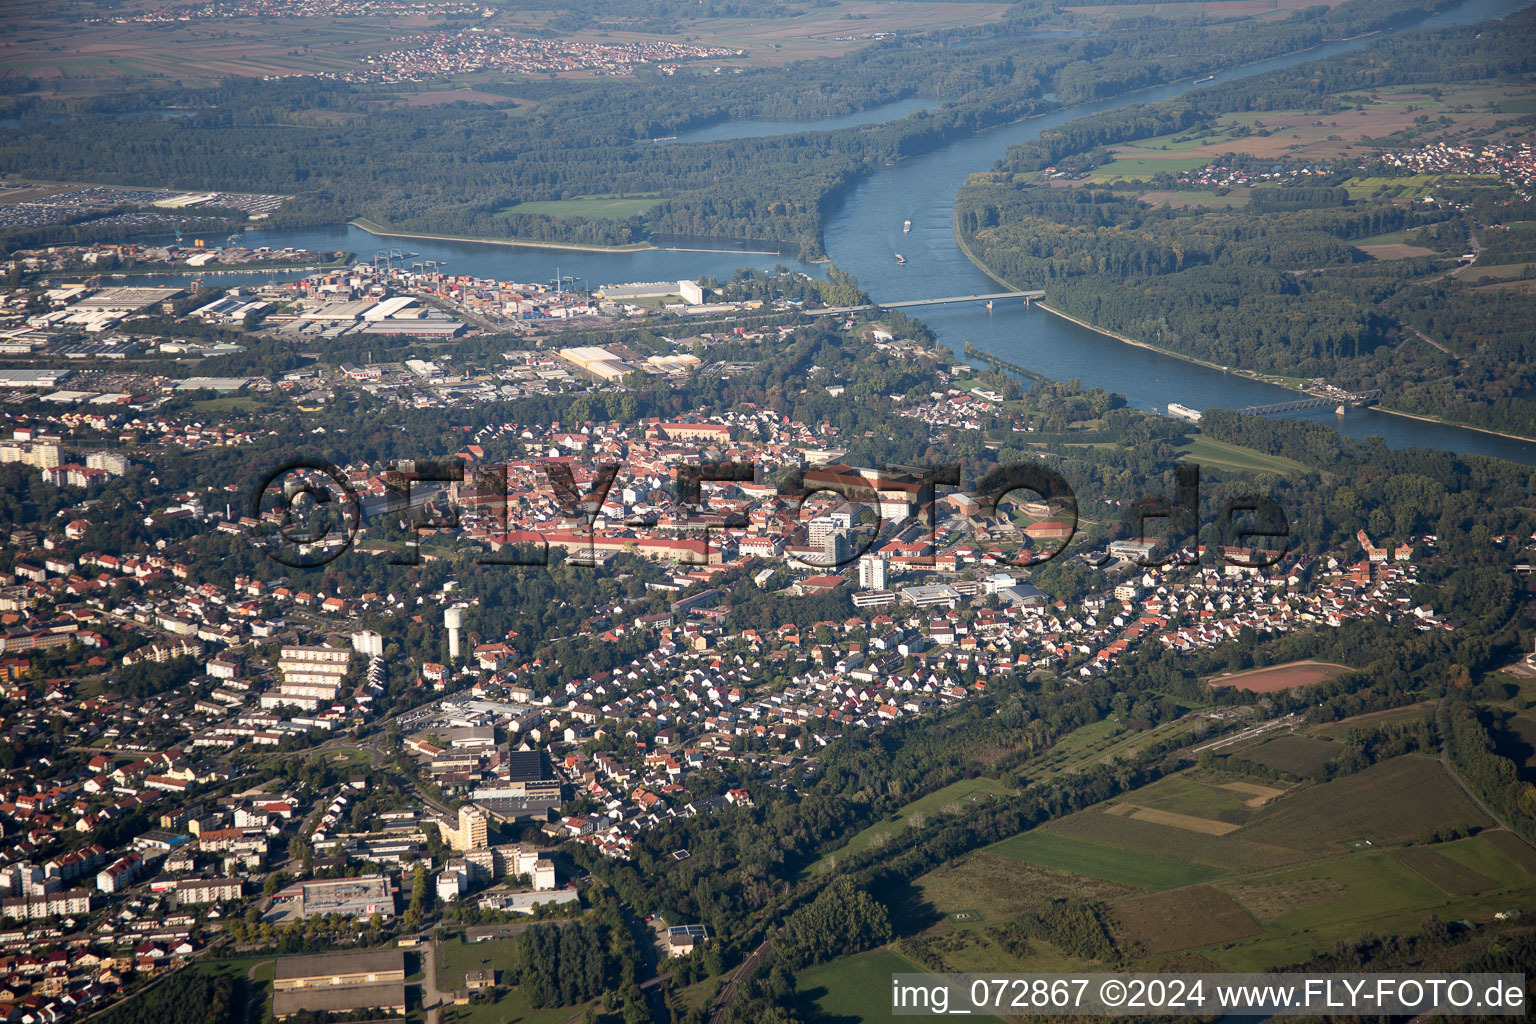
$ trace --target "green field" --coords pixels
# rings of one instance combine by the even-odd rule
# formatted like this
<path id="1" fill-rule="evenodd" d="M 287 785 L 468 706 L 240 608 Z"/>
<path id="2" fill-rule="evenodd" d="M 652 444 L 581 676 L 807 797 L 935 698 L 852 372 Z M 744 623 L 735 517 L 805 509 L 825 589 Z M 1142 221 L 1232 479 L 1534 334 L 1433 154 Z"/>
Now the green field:
<path id="1" fill-rule="evenodd" d="M 895 973 L 923 973 L 924 969 L 891 950 L 879 949 L 808 968 L 796 975 L 797 989 L 807 1019 L 826 1018 L 841 1024 L 856 1024 L 863 1021 L 885 1021 L 891 1018 L 892 990 L 891 975 Z M 941 1020 L 940 1015 L 903 1017 L 912 1020 Z"/>
<path id="2" fill-rule="evenodd" d="M 1536 857 L 1536 853 L 1510 832 L 1486 832 L 1478 836 L 1436 846 L 1432 849 L 1447 859 L 1464 866 L 1491 880 L 1494 885 L 1510 887 L 1529 886 L 1536 882 L 1536 878 L 1514 858 L 1523 850 L 1527 864 Z"/>
<path id="3" fill-rule="evenodd" d="M 1308 472 L 1308 468 L 1305 464 L 1283 456 L 1265 454 L 1256 450 L 1222 441 L 1202 435 L 1197 435 L 1178 449 L 1185 459 L 1199 464 L 1244 471 L 1267 472 L 1284 475 Z"/>
<path id="4" fill-rule="evenodd" d="M 1316 866 L 1272 876 L 1267 880 L 1278 881 L 1324 877 L 1340 882 L 1347 892 L 1347 896 L 1300 908 L 1280 918 L 1276 924 L 1294 930 L 1356 921 L 1388 909 L 1439 904 L 1444 898 L 1438 889 L 1388 855 L 1377 854 L 1360 857 L 1347 857 Z"/>
<path id="5" fill-rule="evenodd" d="M 1060 951 L 1032 942 L 1022 961 L 1003 950 L 987 931 L 1051 899 L 1103 903 L 1123 952 L 1143 969 L 1168 969 L 1169 957 L 1205 968 L 1252 972 L 1300 962 L 1362 934 L 1415 934 L 1430 913 L 1444 920 L 1488 921 L 1500 910 L 1527 905 L 1536 891 L 1536 851 L 1508 831 L 1494 830 L 1446 844 L 1396 846 L 1440 826 L 1484 824 L 1481 815 L 1434 759 L 1406 754 L 1329 783 L 1294 786 L 1260 806 L 1247 807 L 1244 793 L 1221 788 L 1242 776 L 1206 769 L 1190 769 L 991 846 L 931 872 L 917 882 L 935 922 L 923 933 L 953 970 L 1072 970 Z M 1241 826 L 1225 835 L 1204 834 L 1201 821 L 1133 819 L 1132 807 Z M 1332 752 L 1342 744 L 1292 735 L 1288 740 Z M 1419 715 L 1421 707 L 1383 713 L 1389 719 Z M 1012 873 L 999 863 L 1017 863 Z"/>
<path id="6" fill-rule="evenodd" d="M 1225 773 L 1213 773 L 1204 779 L 1193 773 L 1182 773 L 1167 777 L 1122 798 L 1116 802 L 1234 824 L 1242 824 L 1255 816 L 1257 810 L 1246 805 L 1255 794 L 1221 788 L 1221 784 L 1230 781 L 1253 781 Z M 1283 785 L 1268 788 L 1283 789 Z"/>
<path id="7" fill-rule="evenodd" d="M 1397 858 L 1447 894 L 1455 896 L 1466 895 L 1497 887 L 1492 879 L 1459 861 L 1443 856 L 1440 851 L 1427 846 L 1411 846 L 1396 851 Z"/>
<path id="8" fill-rule="evenodd" d="M 1320 785 L 1299 789 L 1274 802 L 1258 819 L 1233 834 L 1242 839 L 1316 853 L 1342 851 L 1348 843 L 1364 842 L 1376 846 L 1408 840 L 1448 825 L 1489 825 L 1486 818 L 1446 774 L 1437 761 L 1410 754 L 1374 765 L 1361 772 Z"/>
<path id="9" fill-rule="evenodd" d="M 1131 759 L 1144 747 L 1169 740 L 1177 734 L 1189 731 L 1195 723 L 1193 719 L 1178 719 L 1164 723 L 1150 730 L 1126 732 L 1116 717 L 1111 715 L 1105 719 L 1080 727 L 1053 745 L 1044 760 L 1037 758 L 1017 774 L 1022 782 L 1039 782 L 1068 771 L 1076 771 L 1093 764 L 1106 764 L 1118 759 Z"/>
<path id="10" fill-rule="evenodd" d="M 1240 760 L 1247 760 L 1275 769 L 1296 774 L 1304 774 L 1322 766 L 1343 752 L 1343 748 L 1327 741 L 1311 737 L 1295 735 L 1282 735 L 1250 747 L 1239 747 L 1230 752 Z"/>
<path id="11" fill-rule="evenodd" d="M 1192 863 L 1174 858 L 1081 839 L 1037 829 L 1002 841 L 984 849 L 993 855 L 1102 879 L 1147 890 L 1165 889 L 1194 884 L 1219 877 L 1227 872 L 1217 867 Z M 1110 815 L 1100 815 L 1113 821 Z"/>
<path id="12" fill-rule="evenodd" d="M 1300 853 L 1280 846 L 1244 840 L 1240 831 L 1224 835 L 1209 834 L 1105 812 L 1102 807 L 1095 807 L 1052 823 L 1051 830 L 1078 839 L 1122 848 L 1126 857 L 1134 862 L 1151 855 L 1196 867 L 1203 865 L 1220 873 L 1232 871 L 1256 871 L 1281 867 L 1300 859 Z M 1129 794 L 1126 801 L 1134 802 L 1134 794 Z"/>
<path id="13" fill-rule="evenodd" d="M 950 928 L 975 930 L 997 924 L 1013 916 L 1033 911 L 1054 899 L 1095 902 L 1136 894 L 1137 888 L 1078 873 L 1071 873 L 1003 855 L 995 850 L 980 850 L 928 872 L 913 883 L 924 899 Z"/>
<path id="14" fill-rule="evenodd" d="M 191 403 L 199 412 L 226 412 L 236 410 L 248 410 L 256 406 L 256 397 L 249 395 L 236 395 L 204 400 Z"/>
<path id="15" fill-rule="evenodd" d="M 1210 885 L 1204 885 L 1118 901 L 1110 909 L 1117 943 L 1123 949 L 1133 949 L 1150 954 L 1159 954 L 1248 938 L 1261 932 L 1259 926 L 1229 893 Z"/>
<path id="16" fill-rule="evenodd" d="M 537 201 L 520 203 L 499 212 L 499 215 L 518 214 L 530 214 L 557 217 L 578 217 L 620 219 L 641 215 L 666 197 L 655 195 L 632 197 L 612 195 L 595 195 L 562 200 Z"/>
<path id="17" fill-rule="evenodd" d="M 1212 209 L 1234 209 L 1246 206 L 1250 200 L 1247 188 L 1235 188 L 1223 194 L 1214 189 L 1153 190 L 1138 197 L 1153 207 L 1159 207 L 1166 204 L 1176 208 L 1197 207 Z"/>
<path id="18" fill-rule="evenodd" d="M 1465 186 L 1483 184 L 1496 184 L 1498 180 L 1490 176 L 1451 174 L 1409 175 L 1395 177 L 1360 177 L 1350 179 L 1343 184 L 1352 199 L 1369 198 L 1380 192 L 1400 198 L 1420 199 L 1449 184 Z"/>
<path id="19" fill-rule="evenodd" d="M 1367 727 L 1399 726 L 1423 720 L 1432 715 L 1433 706 L 1431 702 L 1423 702 L 1385 711 L 1367 713 L 1311 728 L 1309 735 L 1336 740 L 1345 740 L 1353 729 Z M 1337 748 L 1331 748 L 1335 753 Z"/>
<path id="20" fill-rule="evenodd" d="M 1121 723 L 1112 715 L 1104 719 L 1079 727 L 1055 742 L 1047 752 L 1033 759 L 1019 774 L 1022 780 L 1028 782 L 1038 781 L 1056 774 L 1068 766 L 1077 763 L 1090 754 L 1103 751 L 1114 745 L 1124 730 Z"/>
<path id="21" fill-rule="evenodd" d="M 1119 157 L 1089 173 L 1086 181 L 1090 183 L 1104 183 L 1118 180 L 1131 181 L 1148 181 L 1161 172 L 1175 174 L 1200 168 L 1210 163 L 1211 157 L 1207 153 L 1180 157 L 1155 157 L 1141 158 L 1133 156 Z"/>
<path id="22" fill-rule="evenodd" d="M 1330 948 L 1337 939 L 1353 940 L 1363 934 L 1405 934 L 1417 931 L 1430 913 L 1447 920 L 1489 921 L 1497 911 L 1528 904 L 1533 892 L 1532 879 L 1509 862 L 1496 863 L 1497 851 L 1479 848 L 1480 838 L 1422 848 L 1451 860 L 1475 860 L 1477 874 L 1489 875 L 1516 870 L 1519 888 L 1497 887 L 1451 897 L 1401 861 L 1404 850 L 1347 856 L 1238 883 L 1221 883 L 1252 911 L 1251 893 L 1268 888 L 1296 892 L 1295 906 L 1253 913 L 1263 924 L 1263 934 L 1252 940 L 1206 950 L 1204 955 L 1229 970 L 1256 970 L 1296 962 Z"/>
<path id="23" fill-rule="evenodd" d="M 1010 794 L 1017 791 L 1001 781 L 983 777 L 959 781 L 909 803 L 889 818 L 871 825 L 854 836 L 843 846 L 819 859 L 808 868 L 807 872 L 824 870 L 833 859 L 860 853 L 884 837 L 894 835 L 915 822 L 926 822 L 939 814 L 960 812 L 968 805 L 989 797 Z"/>

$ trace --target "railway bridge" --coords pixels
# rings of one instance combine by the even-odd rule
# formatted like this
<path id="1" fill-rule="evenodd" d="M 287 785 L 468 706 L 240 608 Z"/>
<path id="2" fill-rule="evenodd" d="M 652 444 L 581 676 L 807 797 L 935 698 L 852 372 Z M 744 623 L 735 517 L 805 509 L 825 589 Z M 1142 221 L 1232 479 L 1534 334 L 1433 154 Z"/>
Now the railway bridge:
<path id="1" fill-rule="evenodd" d="M 1311 397 L 1284 402 L 1247 407 L 1237 411 L 1244 415 L 1266 415 L 1343 405 L 1359 406 L 1371 404 L 1379 400 L 1383 393 L 1380 388 L 1336 397 Z"/>

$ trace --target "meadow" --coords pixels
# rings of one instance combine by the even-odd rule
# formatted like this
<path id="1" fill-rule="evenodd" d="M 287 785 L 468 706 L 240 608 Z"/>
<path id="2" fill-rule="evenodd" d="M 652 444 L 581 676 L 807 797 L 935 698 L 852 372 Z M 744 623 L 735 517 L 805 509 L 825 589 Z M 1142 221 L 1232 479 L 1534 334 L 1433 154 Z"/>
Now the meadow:
<path id="1" fill-rule="evenodd" d="M 502 211 L 497 215 L 530 214 L 557 217 L 585 217 L 621 219 L 642 214 L 667 197 L 658 195 L 636 196 L 608 195 L 594 195 L 561 200 L 537 201 L 519 203 Z"/>
<path id="2" fill-rule="evenodd" d="M 1218 866 L 1194 863 L 1172 856 L 1092 841 L 1056 832 L 1037 829 L 1002 841 L 984 849 L 995 856 L 1102 879 L 1144 890 L 1156 890 L 1188 885 L 1219 877 L 1226 872 Z M 1085 813 L 1113 822 L 1115 817 L 1091 810 Z"/>
<path id="3" fill-rule="evenodd" d="M 878 949 L 804 969 L 796 976 L 797 992 L 808 1019 L 825 1019 L 847 1024 L 870 1020 L 886 1021 L 891 1015 L 891 974 L 896 973 L 921 973 L 924 969 L 889 949 Z M 911 1017 L 913 1021 L 925 1018 Z"/>
<path id="4" fill-rule="evenodd" d="M 1116 902 L 1111 909 L 1117 943 L 1124 949 L 1135 949 L 1144 954 L 1160 954 L 1238 940 L 1260 934 L 1260 927 L 1229 893 L 1210 885 L 1201 885 Z"/>
<path id="5" fill-rule="evenodd" d="M 1106 844 L 1121 850 L 1121 856 L 1135 864 L 1152 857 L 1184 864 L 1189 870 L 1214 869 L 1219 873 L 1260 870 L 1282 866 L 1298 859 L 1302 856 L 1293 849 L 1247 840 L 1241 831 L 1225 835 L 1206 834 L 1123 815 L 1109 814 L 1098 808 L 1091 808 L 1051 824 L 1051 832 L 1093 843 Z"/>
<path id="6" fill-rule="evenodd" d="M 1308 467 L 1299 461 L 1283 456 L 1266 454 L 1253 449 L 1214 439 L 1201 434 L 1197 434 L 1178 449 L 1185 459 L 1202 465 L 1242 471 L 1274 473 L 1280 475 L 1302 474 L 1308 472 Z"/>
<path id="7" fill-rule="evenodd" d="M 1338 939 L 1353 940 L 1366 933 L 1400 934 L 1417 932 L 1430 913 L 1450 921 L 1489 922 L 1497 911 L 1531 898 L 1532 877 L 1521 872 L 1515 889 L 1500 886 L 1452 896 L 1403 862 L 1402 850 L 1350 855 L 1224 887 L 1262 923 L 1260 936 L 1206 949 L 1203 954 L 1228 970 L 1258 970 L 1299 961 L 1331 948 Z M 1456 851 L 1464 842 L 1433 847 L 1433 851 L 1444 856 L 1487 857 L 1487 851 L 1473 847 Z"/>
<path id="8" fill-rule="evenodd" d="M 1474 806 L 1435 760 L 1410 754 L 1377 764 L 1357 774 L 1296 790 L 1274 804 L 1236 834 L 1241 839 L 1313 853 L 1342 851 L 1349 842 L 1379 846 L 1411 839 L 1446 826 L 1491 824 L 1483 813 Z"/>
<path id="9" fill-rule="evenodd" d="M 1241 759 L 1293 774 L 1305 774 L 1319 768 L 1343 752 L 1343 748 L 1325 740 L 1308 736 L 1291 734 L 1272 737 L 1251 746 L 1230 748 L 1227 752 Z"/>

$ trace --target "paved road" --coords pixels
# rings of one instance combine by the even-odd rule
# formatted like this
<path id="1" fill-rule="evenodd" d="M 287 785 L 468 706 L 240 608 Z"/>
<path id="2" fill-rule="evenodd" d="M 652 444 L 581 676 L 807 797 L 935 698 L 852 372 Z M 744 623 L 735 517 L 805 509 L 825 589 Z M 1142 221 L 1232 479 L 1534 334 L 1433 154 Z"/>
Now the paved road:
<path id="1" fill-rule="evenodd" d="M 1014 298 L 1037 300 L 1043 298 L 1046 293 L 1042 290 L 1012 291 L 921 299 L 901 300 L 843 307 L 830 307 L 819 309 L 807 309 L 802 311 L 808 315 L 837 315 L 874 309 L 897 309 L 980 301 L 1003 300 Z"/>
<path id="2" fill-rule="evenodd" d="M 443 999 L 443 993 L 438 989 L 436 979 L 436 943 L 432 940 L 427 940 L 419 947 L 422 951 L 423 980 L 421 984 L 422 994 L 422 1006 L 426 1015 L 426 1024 L 437 1024 Z"/>

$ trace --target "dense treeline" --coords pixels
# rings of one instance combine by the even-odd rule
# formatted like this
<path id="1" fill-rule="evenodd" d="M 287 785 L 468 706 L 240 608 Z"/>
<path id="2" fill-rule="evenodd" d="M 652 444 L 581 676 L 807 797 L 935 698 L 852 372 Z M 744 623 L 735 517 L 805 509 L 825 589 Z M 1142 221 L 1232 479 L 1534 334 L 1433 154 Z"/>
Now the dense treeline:
<path id="1" fill-rule="evenodd" d="M 968 251 L 993 274 L 1021 288 L 1041 288 L 1060 311 L 1188 357 L 1293 377 L 1324 377 L 1351 390 L 1385 389 L 1390 407 L 1528 435 L 1536 434 L 1536 339 L 1529 331 L 1536 295 L 1517 289 L 1487 290 L 1447 274 L 1451 257 L 1487 238 L 1480 264 L 1516 263 L 1536 257 L 1535 206 L 1504 186 L 1453 187 L 1434 203 L 1407 205 L 1391 187 L 1370 198 L 1351 199 L 1341 170 L 1291 183 L 1256 186 L 1236 208 L 1154 206 L 1137 198 L 1149 188 L 1179 189 L 1171 173 L 1144 180 L 1062 188 L 1027 175 L 1048 166 L 1080 172 L 1113 160 L 1109 145 L 1174 133 L 1176 140 L 1230 136 L 1235 149 L 1251 127 L 1216 124 L 1220 115 L 1289 106 L 1318 111 L 1341 108 L 1386 85 L 1491 79 L 1536 70 L 1536 17 L 1514 17 L 1495 34 L 1464 28 L 1412 32 L 1377 42 L 1367 49 L 1142 106 L 1104 112 L 1045 131 L 1038 140 L 1012 147 L 992 172 L 974 176 L 957 201 L 956 228 Z M 1406 230 L 1438 255 L 1401 260 L 1372 260 L 1354 246 L 1365 238 Z M 1271 162 L 1231 152 L 1212 161 L 1233 167 Z M 1379 164 L 1373 170 L 1387 177 L 1405 172 Z"/>
<path id="2" fill-rule="evenodd" d="M 40 178 L 297 194 L 272 223 L 293 225 L 360 216 L 398 231 L 626 244 L 655 233 L 763 240 L 819 254 L 822 216 L 841 191 L 876 167 L 1060 103 L 1086 101 L 1316 45 L 1328 39 L 1386 27 L 1423 11 L 1421 0 L 1347 0 L 1330 11 L 1314 8 L 1263 22 L 1187 24 L 1136 18 L 1081 39 L 1039 38 L 1027 8 L 996 24 L 885 39 L 844 57 L 734 75 L 580 83 L 508 82 L 518 96 L 537 100 L 530 108 L 410 107 L 386 89 L 327 81 L 239 82 L 208 90 L 172 89 L 147 100 L 199 109 L 192 117 L 120 119 L 115 110 L 72 102 L 64 125 L 29 119 L 0 142 L 0 163 L 9 173 Z M 730 117 L 822 117 L 915 94 L 951 102 L 892 122 L 838 131 L 687 144 L 655 144 L 651 140 Z M 529 216 L 517 204 L 594 194 L 663 195 L 641 216 L 622 219 Z M 20 103 L 17 113 L 35 118 L 58 112 L 46 100 Z"/>
<path id="3" fill-rule="evenodd" d="M 790 915 L 785 924 L 785 934 L 775 945 L 776 954 L 793 970 L 866 950 L 890 941 L 892 934 L 886 909 L 867 893 L 857 889 L 849 879 L 843 877 L 827 887 L 811 902 Z"/>
<path id="4" fill-rule="evenodd" d="M 1117 956 L 1116 945 L 1097 905 L 1073 902 L 1063 899 L 1053 899 L 1042 908 L 1022 915 L 1014 924 L 1025 935 L 1045 941 L 1075 957 L 1087 960 L 1107 962 L 1115 960 Z"/>
<path id="5" fill-rule="evenodd" d="M 530 1006 L 536 1008 L 577 1005 L 618 988 L 621 962 L 615 954 L 615 933 L 605 922 L 581 920 L 568 924 L 541 924 L 530 927 L 519 936 L 516 978 Z"/>
<path id="6" fill-rule="evenodd" d="M 1447 750 L 1456 767 L 1481 798 L 1491 806 L 1511 828 L 1518 832 L 1528 841 L 1536 843 L 1536 787 L 1520 779 L 1518 768 L 1514 762 L 1498 753 L 1492 738 L 1478 716 L 1476 709 L 1464 702 L 1451 704 L 1442 712 L 1441 723 Z"/>
<path id="7" fill-rule="evenodd" d="M 110 1008 L 96 1019 L 103 1024 L 222 1024 L 235 1018 L 241 1008 L 235 1004 L 235 981 L 227 976 L 212 977 L 195 969 L 186 969 L 170 975 L 141 995 Z"/>

